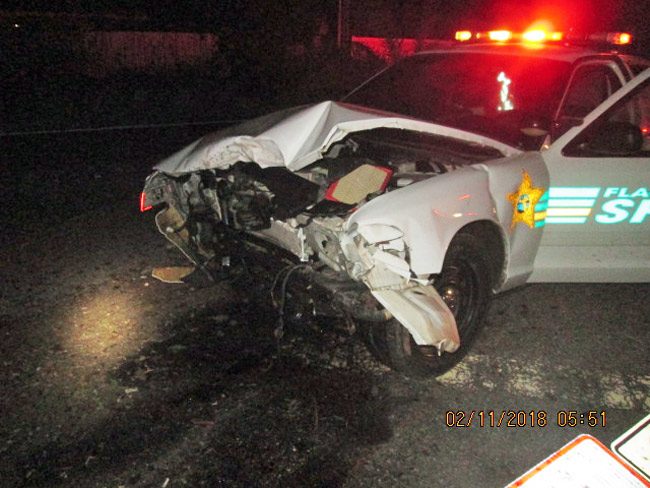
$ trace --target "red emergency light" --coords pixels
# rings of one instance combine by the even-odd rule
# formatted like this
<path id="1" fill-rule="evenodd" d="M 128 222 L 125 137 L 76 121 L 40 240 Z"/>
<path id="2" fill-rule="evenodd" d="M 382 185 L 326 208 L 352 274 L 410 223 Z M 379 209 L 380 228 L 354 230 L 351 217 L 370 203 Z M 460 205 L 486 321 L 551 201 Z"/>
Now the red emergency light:
<path id="1" fill-rule="evenodd" d="M 564 33 L 560 32 L 551 32 L 541 29 L 532 29 L 524 32 L 521 36 L 522 40 L 528 42 L 532 42 L 561 41 L 564 37 Z"/>
<path id="2" fill-rule="evenodd" d="M 602 32 L 588 35 L 586 40 L 598 43 L 606 43 L 616 45 L 627 45 L 631 44 L 632 40 L 631 34 L 624 32 Z"/>
<path id="3" fill-rule="evenodd" d="M 607 38 L 609 42 L 618 45 L 626 45 L 630 44 L 632 40 L 632 36 L 628 33 L 622 32 L 617 32 L 615 33 L 609 33 Z"/>
<path id="4" fill-rule="evenodd" d="M 513 33 L 508 30 L 494 30 L 487 33 L 489 40 L 497 42 L 505 42 L 511 40 L 513 37 Z"/>

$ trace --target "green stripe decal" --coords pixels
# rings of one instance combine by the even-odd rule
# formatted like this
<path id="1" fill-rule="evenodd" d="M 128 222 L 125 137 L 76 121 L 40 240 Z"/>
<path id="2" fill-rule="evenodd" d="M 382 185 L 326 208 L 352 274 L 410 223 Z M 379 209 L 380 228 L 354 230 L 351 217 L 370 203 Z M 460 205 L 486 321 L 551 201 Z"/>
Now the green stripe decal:
<path id="1" fill-rule="evenodd" d="M 595 203 L 595 199 L 551 199 L 548 204 L 549 206 L 556 207 L 593 207 Z"/>
<path id="2" fill-rule="evenodd" d="M 547 217 L 546 222 L 550 224 L 582 224 L 586 223 L 586 217 Z"/>
<path id="3" fill-rule="evenodd" d="M 546 210 L 548 206 L 548 197 L 549 193 L 550 192 L 546 191 L 539 200 L 535 206 L 535 213 L 542 212 L 546 211 Z"/>
<path id="4" fill-rule="evenodd" d="M 549 190 L 549 195 L 551 199 L 556 198 L 598 198 L 600 191 L 601 187 L 551 187 Z"/>

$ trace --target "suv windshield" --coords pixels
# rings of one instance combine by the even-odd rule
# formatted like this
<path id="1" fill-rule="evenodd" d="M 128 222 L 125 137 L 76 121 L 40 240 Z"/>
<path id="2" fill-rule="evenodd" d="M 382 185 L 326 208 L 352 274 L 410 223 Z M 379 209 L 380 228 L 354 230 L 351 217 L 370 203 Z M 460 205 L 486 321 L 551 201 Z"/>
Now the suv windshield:
<path id="1" fill-rule="evenodd" d="M 528 148 L 532 144 L 520 130 L 534 121 L 549 126 L 569 77 L 571 63 L 534 57 L 477 53 L 435 53 L 409 57 L 390 67 L 350 94 L 342 101 L 409 116 L 485 135 L 517 147 Z"/>

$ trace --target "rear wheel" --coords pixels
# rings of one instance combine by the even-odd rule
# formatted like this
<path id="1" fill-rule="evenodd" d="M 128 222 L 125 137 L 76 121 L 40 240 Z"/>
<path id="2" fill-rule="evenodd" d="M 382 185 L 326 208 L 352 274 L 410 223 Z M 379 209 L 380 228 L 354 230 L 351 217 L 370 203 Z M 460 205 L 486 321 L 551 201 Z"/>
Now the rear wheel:
<path id="1" fill-rule="evenodd" d="M 395 319 L 374 327 L 381 329 L 372 331 L 375 341 L 383 340 L 388 359 L 391 367 L 408 375 L 420 376 L 425 375 L 440 375 L 458 363 L 467 352 L 483 324 L 491 295 L 491 281 L 488 258 L 477 237 L 470 234 L 459 234 L 452 240 L 443 264 L 441 272 L 434 281 L 434 285 L 440 295 L 454 315 L 460 336 L 461 346 L 456 352 L 439 354 L 434 346 L 418 346 L 407 329 Z"/>

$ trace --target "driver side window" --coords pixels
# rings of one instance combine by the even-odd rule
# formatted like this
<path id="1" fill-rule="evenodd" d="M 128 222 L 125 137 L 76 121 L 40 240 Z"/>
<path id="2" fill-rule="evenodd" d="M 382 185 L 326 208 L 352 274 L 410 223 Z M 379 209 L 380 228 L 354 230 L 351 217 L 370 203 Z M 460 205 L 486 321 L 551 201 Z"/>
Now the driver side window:
<path id="1" fill-rule="evenodd" d="M 615 73 L 608 66 L 601 64 L 592 64 L 579 67 L 575 72 L 562 108 L 561 115 L 570 117 L 583 118 L 610 96 L 614 92 L 619 89 L 622 85 Z"/>
<path id="2" fill-rule="evenodd" d="M 580 157 L 609 157 L 616 156 L 639 157 L 650 157 L 650 82 L 646 82 L 603 114 L 563 149 L 563 154 L 567 156 Z"/>
<path id="3" fill-rule="evenodd" d="M 622 86 L 622 84 L 612 69 L 603 63 L 583 65 L 576 69 L 572 78 L 561 108 L 559 115 L 553 127 L 553 139 L 556 139 L 570 128 L 581 123 L 582 119 Z"/>

